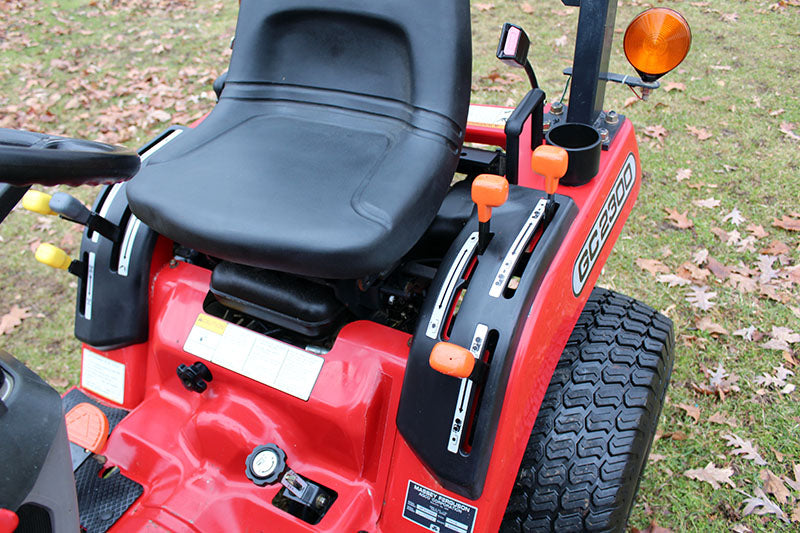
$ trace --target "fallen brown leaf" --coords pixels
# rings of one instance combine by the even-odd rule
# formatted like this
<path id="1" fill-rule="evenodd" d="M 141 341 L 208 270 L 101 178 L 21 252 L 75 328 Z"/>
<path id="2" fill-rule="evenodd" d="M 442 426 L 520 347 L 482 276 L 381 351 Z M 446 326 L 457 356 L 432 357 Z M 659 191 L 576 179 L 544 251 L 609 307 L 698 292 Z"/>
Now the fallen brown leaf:
<path id="1" fill-rule="evenodd" d="M 668 215 L 667 218 L 671 221 L 670 224 L 679 229 L 687 229 L 693 227 L 693 223 L 687 216 L 688 210 L 681 213 L 674 209 L 664 208 Z"/>
<path id="2" fill-rule="evenodd" d="M 674 90 L 680 91 L 681 92 L 685 91 L 686 87 L 685 84 L 678 82 L 671 82 L 671 81 L 666 83 L 664 89 L 666 92 L 670 92 Z"/>
<path id="3" fill-rule="evenodd" d="M 696 325 L 700 330 L 705 331 L 715 336 L 724 335 L 728 335 L 729 333 L 724 327 L 719 324 L 715 323 L 711 318 L 704 316 L 697 321 Z"/>
<path id="4" fill-rule="evenodd" d="M 794 127 L 794 124 L 787 122 L 781 122 L 779 129 L 786 137 L 795 140 L 800 141 L 800 135 L 798 135 L 793 131 Z"/>
<path id="5" fill-rule="evenodd" d="M 759 477 L 764 483 L 764 488 L 765 492 L 774 496 L 779 503 L 784 504 L 791 502 L 792 498 L 789 491 L 784 484 L 783 480 L 768 469 L 764 469 L 759 472 Z"/>
<path id="6" fill-rule="evenodd" d="M 15 328 L 21 324 L 23 320 L 32 316 L 29 311 L 29 308 L 22 308 L 15 304 L 11 307 L 10 311 L 0 318 L 0 335 L 8 334 Z"/>
<path id="7" fill-rule="evenodd" d="M 661 273 L 669 273 L 670 269 L 662 262 L 656 259 L 648 259 L 638 258 L 634 261 L 638 266 L 644 270 L 649 272 L 654 275 Z"/>
<path id="8" fill-rule="evenodd" d="M 687 416 L 693 419 L 695 423 L 698 423 L 700 418 L 700 410 L 698 406 L 681 403 L 677 406 L 681 409 L 684 410 Z"/>
<path id="9" fill-rule="evenodd" d="M 745 499 L 746 505 L 742 515 L 746 516 L 754 513 L 758 515 L 775 514 L 782 520 L 785 522 L 789 521 L 785 514 L 779 506 L 772 502 L 760 487 L 754 487 L 755 497 L 749 497 Z"/>
<path id="10" fill-rule="evenodd" d="M 703 287 L 694 286 L 690 288 L 690 292 L 687 294 L 686 299 L 691 305 L 705 311 L 707 311 L 717 304 L 711 300 L 717 296 L 717 292 L 709 291 L 708 287 L 703 286 Z"/>
<path id="11" fill-rule="evenodd" d="M 679 276 L 695 281 L 699 283 L 703 283 L 711 273 L 708 269 L 695 266 L 692 262 L 686 261 L 680 265 L 677 272 Z"/>
<path id="12" fill-rule="evenodd" d="M 692 174 L 692 170 L 687 168 L 682 168 L 677 170 L 676 176 L 675 176 L 677 181 L 679 182 L 690 179 L 690 178 Z"/>
<path id="13" fill-rule="evenodd" d="M 773 227 L 778 227 L 784 229 L 788 231 L 800 231 L 800 219 L 796 218 L 792 218 L 784 214 L 781 219 L 774 218 L 772 224 Z"/>
<path id="14" fill-rule="evenodd" d="M 698 140 L 702 141 L 710 138 L 713 136 L 709 131 L 704 128 L 699 128 L 690 125 L 686 125 L 688 132 L 692 135 L 696 136 Z"/>
<path id="15" fill-rule="evenodd" d="M 48 380 L 51 386 L 58 388 L 65 388 L 69 385 L 69 381 L 67 378 L 59 377 L 61 378 L 56 378 Z"/>
<path id="16" fill-rule="evenodd" d="M 724 483 L 735 488 L 735 483 L 729 478 L 734 472 L 733 468 L 718 468 L 714 466 L 713 462 L 709 462 L 703 469 L 691 469 L 684 472 L 683 475 L 689 478 L 709 483 L 715 490 L 721 487 L 720 483 Z"/>
<path id="17" fill-rule="evenodd" d="M 725 217 L 722 218 L 723 222 L 730 221 L 733 225 L 738 226 L 742 223 L 746 221 L 746 220 L 742 215 L 738 208 L 734 207 Z"/>
<path id="18" fill-rule="evenodd" d="M 625 100 L 623 104 L 623 108 L 626 108 L 638 102 L 641 99 L 637 96 L 631 96 Z"/>
<path id="19" fill-rule="evenodd" d="M 703 248 L 693 253 L 692 258 L 692 262 L 698 266 L 702 266 L 708 259 L 709 255 L 709 251 L 705 248 Z"/>
<path id="20" fill-rule="evenodd" d="M 791 250 L 788 245 L 782 242 L 777 240 L 773 240 L 768 246 L 760 251 L 761 254 L 774 255 L 789 254 Z"/>
<path id="21" fill-rule="evenodd" d="M 721 228 L 717 227 L 713 227 L 709 230 L 718 237 L 724 242 L 728 241 L 730 237 L 730 234 L 726 231 Z"/>
<path id="22" fill-rule="evenodd" d="M 751 441 L 743 439 L 736 435 L 731 433 L 721 435 L 727 442 L 727 446 L 735 448 L 730 453 L 734 455 L 742 455 L 743 458 L 753 461 L 756 465 L 763 466 L 767 464 Z"/>
<path id="23" fill-rule="evenodd" d="M 732 418 L 725 417 L 721 412 L 717 412 L 708 417 L 707 421 L 717 424 L 724 424 L 729 426 L 733 428 L 738 427 L 737 422 Z"/>
<path id="24" fill-rule="evenodd" d="M 652 125 L 644 128 L 643 133 L 648 136 L 655 139 L 660 142 L 662 142 L 664 137 L 668 134 L 667 130 L 661 125 Z"/>
<path id="25" fill-rule="evenodd" d="M 710 272 L 718 279 L 723 281 L 730 277 L 731 271 L 725 266 L 712 257 L 709 257 L 707 263 L 707 267 Z"/>
<path id="26" fill-rule="evenodd" d="M 784 480 L 794 491 L 800 492 L 800 464 L 793 464 L 793 470 L 794 480 L 789 479 L 787 476 L 784 476 Z"/>
<path id="27" fill-rule="evenodd" d="M 800 342 L 800 333 L 796 333 L 791 329 L 787 327 L 781 326 L 772 326 L 772 329 L 769 335 L 773 338 L 787 343 L 788 344 L 794 344 Z"/>
<path id="28" fill-rule="evenodd" d="M 676 431 L 670 432 L 662 434 L 662 438 L 669 438 L 673 440 L 679 441 L 683 441 L 688 440 L 688 435 L 682 431 L 678 430 Z"/>
<path id="29" fill-rule="evenodd" d="M 693 204 L 700 207 L 709 208 L 715 208 L 720 206 L 721 201 L 711 197 L 706 199 L 698 200 L 693 201 Z"/>
<path id="30" fill-rule="evenodd" d="M 717 396 L 724 401 L 725 396 L 733 392 L 739 392 L 740 388 L 736 384 L 739 379 L 735 374 L 726 372 L 721 362 L 719 363 L 717 369 L 711 372 L 701 363 L 701 369 L 707 378 L 709 383 L 691 383 L 691 387 L 696 391 L 708 395 Z"/>
<path id="31" fill-rule="evenodd" d="M 746 229 L 755 237 L 758 239 L 766 237 L 770 234 L 765 231 L 762 225 L 749 224 Z"/>
<path id="32" fill-rule="evenodd" d="M 754 335 L 757 331 L 754 326 L 748 326 L 750 327 L 740 329 L 733 332 L 733 335 L 737 336 L 741 336 L 744 340 L 753 341 L 754 339 Z"/>
<path id="33" fill-rule="evenodd" d="M 728 283 L 742 293 L 751 293 L 756 291 L 757 287 L 757 281 L 748 276 L 737 273 L 731 273 Z"/>
<path id="34" fill-rule="evenodd" d="M 660 283 L 668 283 L 669 287 L 689 285 L 692 283 L 691 280 L 678 276 L 674 274 L 657 274 L 656 277 L 656 281 Z"/>

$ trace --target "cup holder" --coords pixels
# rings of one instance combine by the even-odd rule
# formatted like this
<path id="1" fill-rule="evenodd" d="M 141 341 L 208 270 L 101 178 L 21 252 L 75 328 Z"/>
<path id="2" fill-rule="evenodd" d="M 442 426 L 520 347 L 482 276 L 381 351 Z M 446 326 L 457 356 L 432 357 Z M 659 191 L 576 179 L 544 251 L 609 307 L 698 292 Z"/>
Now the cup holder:
<path id="1" fill-rule="evenodd" d="M 571 186 L 577 186 L 586 184 L 598 173 L 602 146 L 600 135 L 597 130 L 590 126 L 580 123 L 563 123 L 555 126 L 546 133 L 546 142 L 551 145 L 560 147 L 566 150 L 568 154 L 568 168 L 564 177 L 560 179 L 560 184 Z"/>

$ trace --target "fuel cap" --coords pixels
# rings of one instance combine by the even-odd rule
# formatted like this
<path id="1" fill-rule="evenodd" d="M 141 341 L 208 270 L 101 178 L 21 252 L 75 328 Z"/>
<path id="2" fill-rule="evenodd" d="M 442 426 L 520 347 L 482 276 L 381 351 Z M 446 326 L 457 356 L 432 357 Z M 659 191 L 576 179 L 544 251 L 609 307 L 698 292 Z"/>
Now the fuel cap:
<path id="1" fill-rule="evenodd" d="M 246 459 L 246 476 L 254 483 L 259 486 L 276 483 L 283 472 L 286 468 L 286 455 L 284 451 L 275 444 L 269 444 L 257 446 Z"/>

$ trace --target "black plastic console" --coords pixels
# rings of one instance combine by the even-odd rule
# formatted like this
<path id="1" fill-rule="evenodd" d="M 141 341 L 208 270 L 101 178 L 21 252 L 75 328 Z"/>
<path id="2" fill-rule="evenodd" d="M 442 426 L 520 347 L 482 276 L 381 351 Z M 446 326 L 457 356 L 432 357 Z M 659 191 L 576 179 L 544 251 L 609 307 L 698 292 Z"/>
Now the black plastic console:
<path id="1" fill-rule="evenodd" d="M 577 212 L 574 202 L 566 196 L 556 196 L 557 208 L 553 219 L 546 223 L 544 215 L 545 196 L 543 192 L 512 185 L 508 202 L 495 210 L 491 223 L 492 239 L 483 255 L 475 255 L 478 223 L 474 215 L 466 225 L 448 252 L 429 290 L 414 337 L 405 374 L 397 421 L 400 432 L 415 452 L 446 488 L 474 500 L 481 496 L 493 447 L 507 382 L 523 325 L 544 277 Z M 444 340 L 469 349 L 489 365 L 484 383 L 478 383 L 441 374 L 430 367 L 429 356 L 435 344 Z"/>

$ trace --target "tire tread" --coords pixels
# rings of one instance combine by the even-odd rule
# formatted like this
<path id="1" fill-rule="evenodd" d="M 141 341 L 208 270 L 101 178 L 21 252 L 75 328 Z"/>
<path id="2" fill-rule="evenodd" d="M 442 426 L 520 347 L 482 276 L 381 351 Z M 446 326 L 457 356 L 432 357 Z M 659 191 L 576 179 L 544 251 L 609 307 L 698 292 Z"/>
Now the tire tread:
<path id="1" fill-rule="evenodd" d="M 654 434 L 672 369 L 674 344 L 672 322 L 645 304 L 607 289 L 595 288 L 578 320 L 559 361 L 547 390 L 529 441 L 500 531 L 504 533 L 583 531 L 623 531 L 626 524 Z"/>

